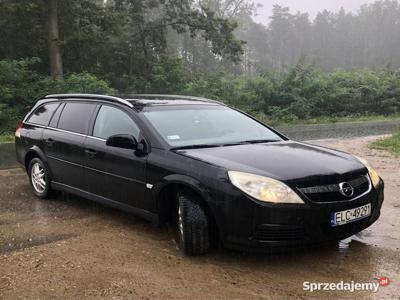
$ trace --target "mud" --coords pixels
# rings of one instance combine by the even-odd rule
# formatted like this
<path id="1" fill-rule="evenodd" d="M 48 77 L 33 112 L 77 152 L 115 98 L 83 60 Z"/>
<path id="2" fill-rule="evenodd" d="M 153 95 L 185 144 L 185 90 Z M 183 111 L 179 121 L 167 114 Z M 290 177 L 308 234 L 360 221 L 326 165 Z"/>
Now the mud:
<path id="1" fill-rule="evenodd" d="M 400 299 L 400 160 L 385 152 L 369 149 L 367 145 L 377 137 L 336 140 L 312 141 L 319 144 L 347 151 L 365 157 L 374 165 L 386 182 L 386 199 L 383 206 L 381 218 L 372 226 L 359 234 L 341 242 L 297 252 L 275 255 L 252 255 L 220 249 L 201 257 L 189 258 L 181 255 L 174 239 L 174 233 L 165 228 L 156 228 L 146 222 L 132 216 L 71 195 L 60 195 L 49 200 L 36 199 L 30 192 L 26 174 L 20 169 L 0 170 L 0 299 L 28 298 L 95 299 L 104 298 L 108 299 L 191 298 L 201 299 L 218 298 L 298 299 L 321 298 Z M 391 281 L 389 286 L 379 288 L 377 293 L 362 291 L 353 292 L 333 291 L 308 292 L 303 290 L 303 281 L 316 282 L 374 282 L 380 276 L 388 276 Z"/>

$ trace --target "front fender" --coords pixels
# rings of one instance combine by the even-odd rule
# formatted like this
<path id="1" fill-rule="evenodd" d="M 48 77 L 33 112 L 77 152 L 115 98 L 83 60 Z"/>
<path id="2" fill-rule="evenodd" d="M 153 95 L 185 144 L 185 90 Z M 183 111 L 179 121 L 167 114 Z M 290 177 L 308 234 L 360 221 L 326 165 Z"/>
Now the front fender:
<path id="1" fill-rule="evenodd" d="M 180 184 L 192 189 L 199 193 L 203 198 L 207 202 L 209 202 L 211 198 L 209 191 L 201 182 L 194 178 L 186 175 L 176 174 L 172 174 L 166 176 L 160 181 L 154 185 L 152 190 L 154 199 L 159 199 L 161 193 L 163 189 L 172 184 Z"/>
<path id="2" fill-rule="evenodd" d="M 155 201 L 158 212 L 158 225 L 162 224 L 165 220 L 165 209 L 167 204 L 162 202 L 163 197 L 162 196 L 163 191 L 169 186 L 174 184 L 178 184 L 189 188 L 198 193 L 204 201 L 210 213 L 215 221 L 219 232 L 221 227 L 218 221 L 218 213 L 215 206 L 213 203 L 210 191 L 198 180 L 192 177 L 186 175 L 176 174 L 172 174 L 166 176 L 161 180 L 153 186 L 152 191 L 153 200 Z"/>

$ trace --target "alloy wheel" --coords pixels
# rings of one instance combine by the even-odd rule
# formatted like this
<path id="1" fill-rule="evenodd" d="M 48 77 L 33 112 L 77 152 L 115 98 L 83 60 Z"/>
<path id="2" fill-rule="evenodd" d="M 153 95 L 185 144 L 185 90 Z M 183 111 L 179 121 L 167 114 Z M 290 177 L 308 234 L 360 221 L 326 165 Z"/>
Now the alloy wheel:
<path id="1" fill-rule="evenodd" d="M 45 191 L 46 187 L 46 177 L 44 168 L 38 163 L 36 163 L 32 166 L 31 173 L 31 178 L 32 184 L 36 192 L 41 193 L 43 193 Z"/>

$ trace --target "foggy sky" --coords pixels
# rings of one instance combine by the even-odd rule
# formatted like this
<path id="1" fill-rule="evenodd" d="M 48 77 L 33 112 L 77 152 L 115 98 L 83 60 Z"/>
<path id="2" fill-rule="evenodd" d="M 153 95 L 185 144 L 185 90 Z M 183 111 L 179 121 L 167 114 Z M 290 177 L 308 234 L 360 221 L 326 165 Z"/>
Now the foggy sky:
<path id="1" fill-rule="evenodd" d="M 258 15 L 253 18 L 257 21 L 267 25 L 270 21 L 268 17 L 272 14 L 272 5 L 277 4 L 283 6 L 289 7 L 292 13 L 296 13 L 297 11 L 304 12 L 308 12 L 311 19 L 314 19 L 317 13 L 325 9 L 336 12 L 342 7 L 345 8 L 346 11 L 357 12 L 358 8 L 363 4 L 369 3 L 373 3 L 377 0 L 256 0 L 255 2 L 263 5 L 264 6 L 258 9 Z"/>

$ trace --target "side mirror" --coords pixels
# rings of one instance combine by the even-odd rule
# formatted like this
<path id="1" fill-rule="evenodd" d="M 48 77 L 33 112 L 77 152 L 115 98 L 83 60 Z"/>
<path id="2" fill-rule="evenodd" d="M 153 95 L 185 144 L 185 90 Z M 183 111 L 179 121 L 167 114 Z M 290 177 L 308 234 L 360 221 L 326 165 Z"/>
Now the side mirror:
<path id="1" fill-rule="evenodd" d="M 138 144 L 137 140 L 133 136 L 126 134 L 120 134 L 118 135 L 114 135 L 109 137 L 106 141 L 106 145 L 108 146 L 120 148 L 136 150 L 138 146 Z"/>

